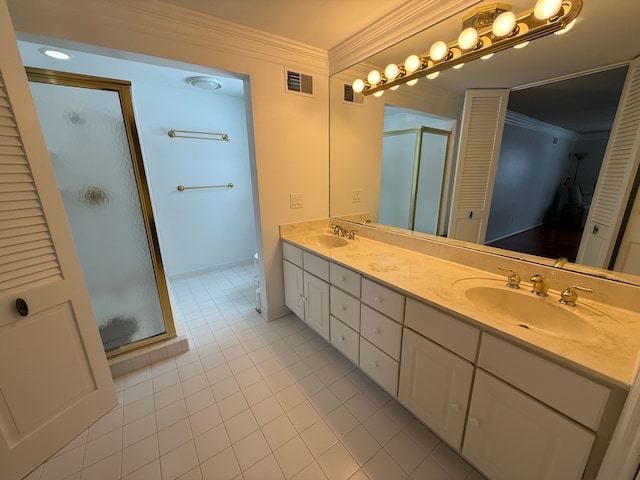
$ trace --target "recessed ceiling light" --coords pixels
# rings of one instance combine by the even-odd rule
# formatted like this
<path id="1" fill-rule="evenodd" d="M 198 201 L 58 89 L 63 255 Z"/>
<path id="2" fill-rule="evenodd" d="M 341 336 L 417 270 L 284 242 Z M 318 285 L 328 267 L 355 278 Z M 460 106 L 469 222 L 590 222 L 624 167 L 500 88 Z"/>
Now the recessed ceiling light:
<path id="1" fill-rule="evenodd" d="M 222 88 L 222 83 L 218 80 L 213 77 L 207 76 L 197 76 L 193 77 L 190 77 L 186 79 L 189 84 L 197 88 L 210 91 L 216 90 Z"/>
<path id="2" fill-rule="evenodd" d="M 70 58 L 70 55 L 64 52 L 57 50 L 56 50 L 49 48 L 42 48 L 38 50 L 44 54 L 52 58 L 62 60 L 66 60 Z"/>

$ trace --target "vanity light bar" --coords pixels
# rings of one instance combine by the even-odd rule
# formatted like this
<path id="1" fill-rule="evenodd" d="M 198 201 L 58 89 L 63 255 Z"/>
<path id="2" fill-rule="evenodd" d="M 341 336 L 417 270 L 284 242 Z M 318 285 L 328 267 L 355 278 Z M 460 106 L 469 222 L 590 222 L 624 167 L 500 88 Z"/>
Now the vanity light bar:
<path id="1" fill-rule="evenodd" d="M 441 41 L 435 42 L 428 52 L 418 55 L 411 55 L 402 63 L 388 65 L 383 72 L 371 71 L 366 80 L 358 79 L 353 82 L 353 91 L 367 95 L 381 96 L 385 90 L 407 83 L 413 86 L 421 77 L 436 78 L 439 72 L 451 68 L 460 68 L 463 64 L 479 58 L 488 58 L 495 53 L 511 47 L 520 47 L 533 40 L 554 33 L 564 33 L 572 27 L 582 7 L 582 0 L 538 0 L 533 8 L 516 15 L 509 11 L 510 6 L 496 3 L 493 11 L 481 10 L 475 11 L 476 21 L 473 14 L 465 19 L 464 26 L 477 24 L 464 29 L 457 39 L 448 43 Z M 477 19 L 491 17 L 493 22 L 486 24 Z"/>

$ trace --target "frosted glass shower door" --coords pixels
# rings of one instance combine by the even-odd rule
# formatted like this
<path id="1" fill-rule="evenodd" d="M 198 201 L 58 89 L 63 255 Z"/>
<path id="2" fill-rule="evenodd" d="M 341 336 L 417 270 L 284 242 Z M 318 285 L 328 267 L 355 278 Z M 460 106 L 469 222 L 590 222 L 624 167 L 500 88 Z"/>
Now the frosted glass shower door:
<path id="1" fill-rule="evenodd" d="M 379 223 L 405 229 L 412 229 L 415 184 L 416 158 L 416 132 L 402 132 L 398 133 L 385 134 L 383 138 L 379 207 Z"/>
<path id="2" fill-rule="evenodd" d="M 160 298 L 153 257 L 157 253 L 151 248 L 139 193 L 139 179 L 132 160 L 131 145 L 123 115 L 120 92 L 101 89 L 43 83 L 30 81 L 30 85 L 83 272 L 105 349 L 110 350 L 133 342 L 162 334 L 167 331 Z"/>

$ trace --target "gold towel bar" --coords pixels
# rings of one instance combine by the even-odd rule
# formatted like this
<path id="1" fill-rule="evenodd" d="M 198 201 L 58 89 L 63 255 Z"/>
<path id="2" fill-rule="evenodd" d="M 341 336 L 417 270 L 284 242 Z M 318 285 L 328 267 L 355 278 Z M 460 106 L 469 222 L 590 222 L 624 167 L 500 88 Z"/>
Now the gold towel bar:
<path id="1" fill-rule="evenodd" d="M 198 131 L 178 130 L 172 130 L 174 129 L 168 131 L 168 136 L 172 138 L 186 138 L 197 139 L 212 140 L 229 141 L 229 135 L 224 133 L 202 132 Z M 203 135 L 205 136 L 198 136 Z"/>
<path id="2" fill-rule="evenodd" d="M 220 188 L 233 188 L 235 184 L 231 183 L 224 185 L 201 186 L 196 186 L 186 187 L 182 185 L 177 185 L 177 190 L 181 192 L 185 190 L 195 189 L 199 189 Z"/>

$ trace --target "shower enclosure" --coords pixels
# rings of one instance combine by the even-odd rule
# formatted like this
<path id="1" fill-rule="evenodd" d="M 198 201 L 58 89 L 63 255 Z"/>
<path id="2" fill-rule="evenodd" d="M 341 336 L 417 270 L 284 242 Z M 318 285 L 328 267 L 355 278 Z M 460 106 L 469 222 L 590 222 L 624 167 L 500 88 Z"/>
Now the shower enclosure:
<path id="1" fill-rule="evenodd" d="M 385 132 L 383 139 L 379 210 L 379 222 L 383 224 L 430 234 L 437 235 L 441 215 L 443 188 L 448 156 L 450 131 L 442 130 L 426 127 Z"/>
<path id="2" fill-rule="evenodd" d="M 165 276 L 163 271 L 133 113 L 129 82 L 27 68 L 32 93 L 77 251 L 104 346 L 109 357 L 162 340 L 175 337 L 175 333 Z"/>

